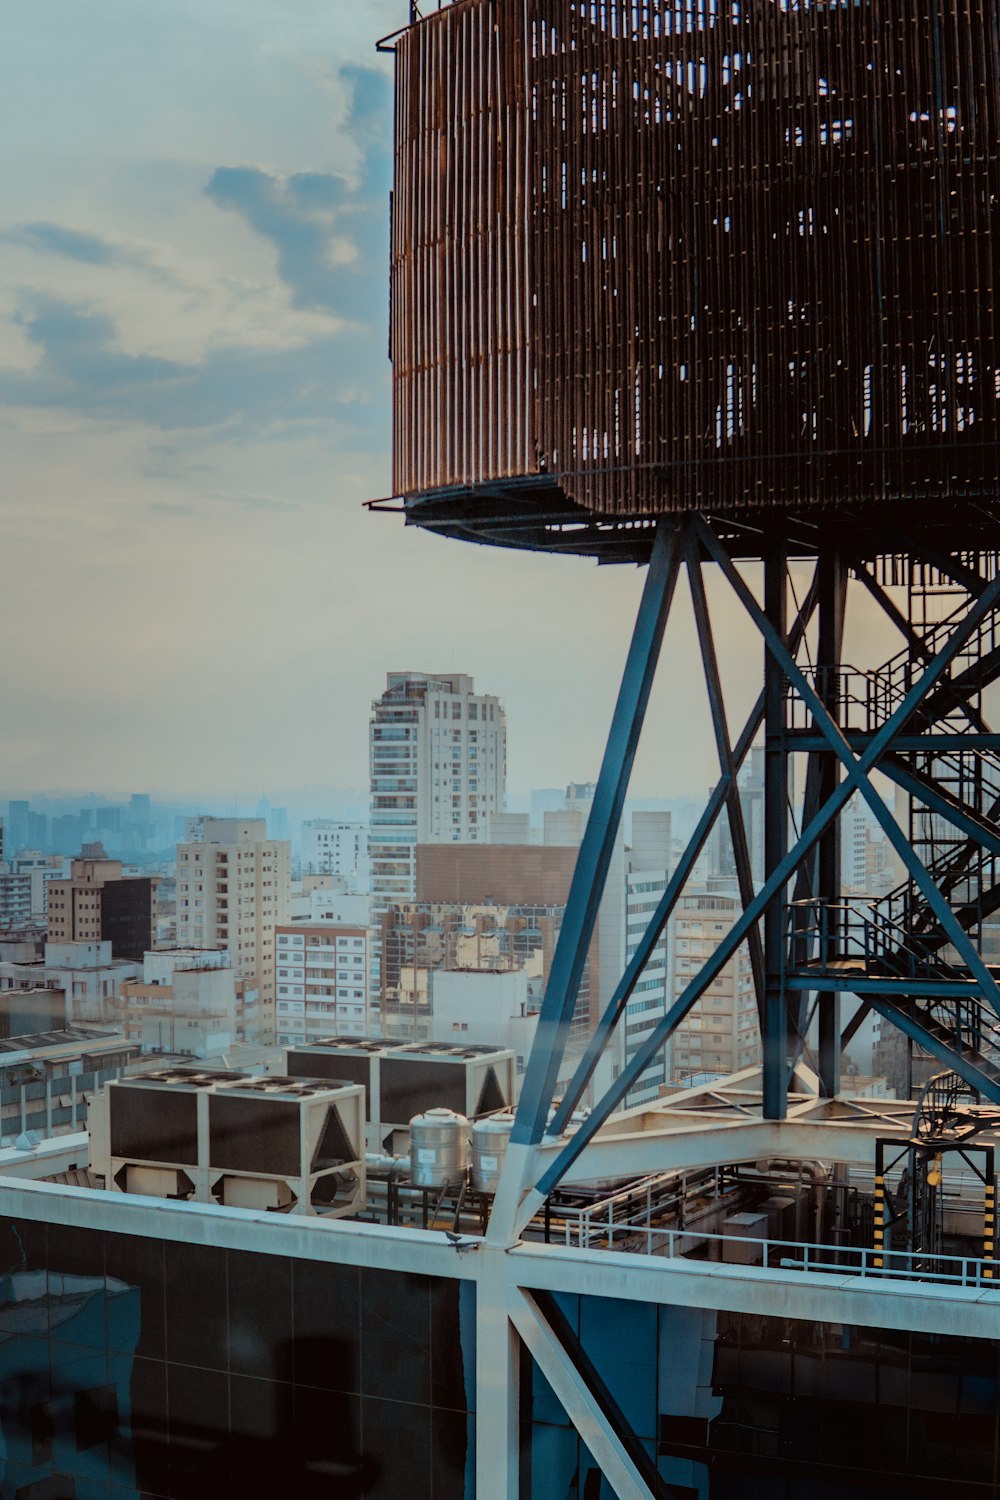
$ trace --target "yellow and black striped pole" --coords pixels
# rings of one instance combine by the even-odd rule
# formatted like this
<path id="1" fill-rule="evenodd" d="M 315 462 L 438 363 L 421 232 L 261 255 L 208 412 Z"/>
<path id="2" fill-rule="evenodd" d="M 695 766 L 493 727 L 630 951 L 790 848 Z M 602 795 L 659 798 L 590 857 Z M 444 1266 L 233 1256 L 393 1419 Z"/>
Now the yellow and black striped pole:
<path id="1" fill-rule="evenodd" d="M 874 1181 L 874 1225 L 873 1240 L 875 1252 L 873 1263 L 876 1268 L 883 1268 L 883 1252 L 886 1221 L 884 1175 L 876 1174 Z"/>
<path id="2" fill-rule="evenodd" d="M 992 1279 L 994 1275 L 994 1268 L 991 1263 L 994 1257 L 995 1241 L 995 1183 L 991 1180 L 986 1183 L 984 1191 L 984 1221 L 983 1260 L 988 1263 L 983 1266 L 983 1279 Z"/>

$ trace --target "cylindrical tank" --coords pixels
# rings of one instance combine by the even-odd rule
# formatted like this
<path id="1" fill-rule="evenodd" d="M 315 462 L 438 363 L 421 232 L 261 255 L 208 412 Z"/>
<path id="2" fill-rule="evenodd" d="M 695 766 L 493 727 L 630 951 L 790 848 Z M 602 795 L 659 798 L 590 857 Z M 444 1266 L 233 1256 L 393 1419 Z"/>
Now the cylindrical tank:
<path id="1" fill-rule="evenodd" d="M 412 521 L 508 546 L 568 548 L 564 529 L 540 524 L 586 512 L 636 519 L 662 513 L 829 509 L 836 503 L 936 509 L 959 497 L 995 508 L 1000 332 L 995 270 L 1000 254 L 1000 14 L 996 2 L 759 0 L 752 4 L 582 3 L 577 0 L 463 0 L 428 12 L 398 38 L 391 337 L 394 379 L 394 487 Z"/>
<path id="2" fill-rule="evenodd" d="M 469 1159 L 469 1122 L 465 1116 L 446 1108 L 432 1108 L 410 1120 L 410 1140 L 411 1183 L 417 1187 L 440 1188 L 458 1185 L 467 1174 Z"/>
<path id="3" fill-rule="evenodd" d="M 471 1136 L 473 1185 L 478 1191 L 495 1194 L 514 1122 L 514 1113 L 503 1112 L 473 1123 Z"/>

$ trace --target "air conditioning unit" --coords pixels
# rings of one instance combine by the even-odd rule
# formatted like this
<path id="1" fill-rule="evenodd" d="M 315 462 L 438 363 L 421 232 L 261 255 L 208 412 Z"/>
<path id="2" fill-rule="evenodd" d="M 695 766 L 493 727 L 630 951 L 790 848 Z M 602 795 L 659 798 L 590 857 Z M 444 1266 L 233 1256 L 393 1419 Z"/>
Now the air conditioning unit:
<path id="1" fill-rule="evenodd" d="M 350 1082 L 283 1077 L 260 1077 L 229 1071 L 171 1069 L 114 1081 L 95 1100 L 91 1112 L 91 1168 L 111 1190 L 281 1212 L 343 1217 L 358 1211 L 365 1199 L 364 1089 Z"/>
<path id="2" fill-rule="evenodd" d="M 333 1037 L 286 1048 L 286 1072 L 292 1077 L 343 1078 L 363 1084 L 367 1092 L 368 1150 L 405 1155 L 409 1144 L 409 1120 L 431 1108 L 447 1108 L 474 1120 L 512 1107 L 515 1102 L 515 1055 L 512 1049 L 447 1043 L 402 1043 L 389 1040 Z"/>

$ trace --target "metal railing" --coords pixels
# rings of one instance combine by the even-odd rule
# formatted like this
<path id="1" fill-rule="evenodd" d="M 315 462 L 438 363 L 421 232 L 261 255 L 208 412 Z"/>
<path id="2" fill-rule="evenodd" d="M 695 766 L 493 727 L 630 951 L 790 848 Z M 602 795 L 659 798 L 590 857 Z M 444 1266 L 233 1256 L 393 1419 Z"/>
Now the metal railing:
<path id="1" fill-rule="evenodd" d="M 562 1242 L 569 1247 L 615 1250 L 668 1258 L 687 1258 L 709 1246 L 718 1245 L 719 1256 L 706 1262 L 714 1266 L 723 1261 L 724 1249 L 743 1252 L 739 1260 L 733 1255 L 725 1264 L 744 1264 L 760 1270 L 855 1277 L 862 1280 L 900 1279 L 915 1282 L 1000 1291 L 1000 1262 L 973 1256 L 961 1256 L 766 1239 L 671 1228 L 601 1222 L 589 1214 L 577 1220 L 566 1217 Z M 753 1249 L 753 1258 L 743 1258 Z"/>
<path id="2" fill-rule="evenodd" d="M 846 992 L 851 989 L 851 970 L 843 966 L 856 963 L 866 978 L 885 978 L 889 984 L 902 980 L 937 979 L 953 982 L 957 987 L 951 996 L 907 997 L 907 1003 L 919 1013 L 929 1031 L 948 1039 L 976 1058 L 983 1070 L 996 1076 L 1000 1062 L 1000 1035 L 995 1011 L 970 984 L 969 970 L 956 968 L 943 957 L 940 945 L 929 945 L 886 913 L 884 904 L 873 901 L 824 902 L 808 900 L 792 903 L 789 909 L 789 971 L 803 976 L 840 973 Z"/>
<path id="3" fill-rule="evenodd" d="M 790 969 L 794 972 L 826 971 L 834 965 L 859 964 L 865 975 L 898 978 L 937 977 L 967 982 L 968 975 L 944 961 L 938 948 L 930 945 L 904 926 L 877 899 L 820 900 L 809 898 L 790 903 L 788 913 Z"/>

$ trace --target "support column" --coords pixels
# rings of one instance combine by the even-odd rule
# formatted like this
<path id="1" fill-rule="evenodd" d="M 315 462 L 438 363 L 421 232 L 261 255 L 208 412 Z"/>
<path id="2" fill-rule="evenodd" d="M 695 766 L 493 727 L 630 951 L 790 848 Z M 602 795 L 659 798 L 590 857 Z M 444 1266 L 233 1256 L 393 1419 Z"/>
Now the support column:
<path id="1" fill-rule="evenodd" d="M 683 540 L 680 530 L 662 521 L 658 522 L 640 604 L 587 825 L 576 863 L 514 1122 L 510 1147 L 506 1153 L 488 1230 L 490 1243 L 509 1245 L 517 1238 L 525 1188 L 534 1150 L 545 1131 L 624 808 L 624 804 L 678 576 Z"/>
<path id="2" fill-rule="evenodd" d="M 519 1500 L 519 1391 L 520 1377 L 519 1340 L 509 1315 L 509 1293 L 504 1252 L 482 1245 L 479 1252 L 482 1264 L 476 1291 L 476 1500 Z"/>
<path id="3" fill-rule="evenodd" d="M 762 1039 L 763 1075 L 763 1112 L 766 1119 L 785 1119 L 787 1104 L 787 1030 L 783 982 L 786 935 L 787 883 L 777 891 L 764 912 L 763 929 L 765 972 L 764 1020 Z M 773 875 L 788 854 L 788 766 L 785 734 L 787 685 L 785 675 L 771 651 L 764 652 L 765 730 L 764 842 L 765 882 Z M 787 640 L 787 545 L 782 537 L 771 536 L 764 547 L 764 613 L 784 644 Z"/>
<path id="4" fill-rule="evenodd" d="M 817 566 L 818 582 L 818 638 L 819 694 L 835 724 L 841 725 L 841 689 L 840 676 L 847 583 L 847 573 L 838 543 L 832 538 L 823 538 Z M 841 994 L 827 992 L 818 997 L 818 1069 L 821 1095 L 835 1098 L 840 1088 L 841 1047 Z M 816 898 L 823 902 L 838 903 L 842 892 L 841 821 L 840 817 L 822 834 L 818 845 Z M 821 804 L 835 792 L 841 778 L 840 762 L 831 749 L 821 752 L 817 774 Z M 840 913 L 829 912 L 830 958 L 840 957 Z"/>

